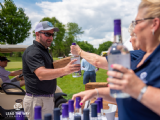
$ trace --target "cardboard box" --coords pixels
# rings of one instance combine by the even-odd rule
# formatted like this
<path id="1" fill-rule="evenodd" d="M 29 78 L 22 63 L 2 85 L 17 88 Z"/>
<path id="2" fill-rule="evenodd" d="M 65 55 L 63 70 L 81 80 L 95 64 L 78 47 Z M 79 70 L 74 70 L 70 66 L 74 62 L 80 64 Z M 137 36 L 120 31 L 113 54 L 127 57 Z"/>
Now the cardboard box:
<path id="1" fill-rule="evenodd" d="M 85 85 L 85 90 L 95 89 L 95 88 L 108 87 L 108 82 L 90 82 L 86 84 Z"/>
<path id="2" fill-rule="evenodd" d="M 66 66 L 71 60 L 71 58 L 69 57 L 64 58 L 59 60 L 54 61 L 53 64 L 54 68 L 56 69 L 57 68 L 61 68 Z"/>

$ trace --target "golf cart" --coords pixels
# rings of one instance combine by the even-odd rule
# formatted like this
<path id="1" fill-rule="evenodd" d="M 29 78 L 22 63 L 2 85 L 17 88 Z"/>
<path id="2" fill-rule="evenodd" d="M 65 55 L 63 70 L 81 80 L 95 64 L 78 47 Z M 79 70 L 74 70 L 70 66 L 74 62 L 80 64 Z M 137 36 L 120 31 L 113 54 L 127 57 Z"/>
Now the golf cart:
<path id="1" fill-rule="evenodd" d="M 2 79 L 0 77 L 0 119 L 15 119 L 15 112 L 22 111 L 24 111 L 23 106 L 23 99 L 26 93 L 26 91 L 22 89 L 22 88 L 15 85 L 11 83 L 3 83 Z M 0 52 L 2 53 L 19 52 L 23 51 L 29 46 L 23 45 L 0 45 Z M 66 103 L 68 101 L 62 97 L 64 96 L 67 96 L 67 94 L 63 93 L 60 87 L 58 86 L 57 86 L 55 94 L 55 108 L 57 108 L 57 107 L 61 109 L 61 107 L 62 103 Z M 8 89 L 4 89 L 5 84 L 6 85 L 12 85 L 16 87 L 17 88 Z M 27 119 L 26 116 L 25 119 Z M 25 114 L 27 114 L 26 112 Z"/>

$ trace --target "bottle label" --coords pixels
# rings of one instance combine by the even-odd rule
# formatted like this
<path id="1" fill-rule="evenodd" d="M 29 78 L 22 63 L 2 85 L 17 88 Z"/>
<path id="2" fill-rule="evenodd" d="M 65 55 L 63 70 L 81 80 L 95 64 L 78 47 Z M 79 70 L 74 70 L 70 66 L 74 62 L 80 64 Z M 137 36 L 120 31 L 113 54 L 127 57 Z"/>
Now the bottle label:
<path id="1" fill-rule="evenodd" d="M 71 61 L 75 59 L 76 59 L 78 60 L 73 63 L 74 64 L 80 64 L 80 57 L 79 56 L 77 57 L 71 57 Z"/>
<path id="2" fill-rule="evenodd" d="M 111 67 L 112 64 L 118 64 L 122 65 L 122 66 L 127 68 L 130 69 L 130 60 L 131 62 L 130 58 L 130 54 L 112 54 L 108 55 L 108 66 L 110 71 L 113 70 Z"/>

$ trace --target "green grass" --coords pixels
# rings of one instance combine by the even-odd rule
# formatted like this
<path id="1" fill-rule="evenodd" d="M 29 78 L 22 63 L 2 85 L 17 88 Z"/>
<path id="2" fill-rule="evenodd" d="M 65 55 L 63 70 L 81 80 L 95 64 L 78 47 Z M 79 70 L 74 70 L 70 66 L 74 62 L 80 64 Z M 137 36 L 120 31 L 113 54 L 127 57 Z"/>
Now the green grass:
<path id="1" fill-rule="evenodd" d="M 57 78 L 57 82 L 58 86 L 62 89 L 63 92 L 67 94 L 67 97 L 65 97 L 67 100 L 72 98 L 73 93 L 74 94 L 85 90 L 85 85 L 83 83 L 83 76 L 79 77 L 78 78 L 74 78 L 73 79 L 72 74 L 68 75 L 62 77 L 64 78 Z M 9 58 L 8 59 L 13 61 L 11 62 L 9 62 L 8 67 L 7 65 L 6 70 L 10 71 L 14 71 L 17 70 L 22 69 L 22 64 L 21 59 L 19 58 L 16 59 L 19 60 L 21 61 L 19 61 L 18 62 L 13 60 L 17 60 L 14 58 Z M 96 82 L 106 82 L 107 76 L 106 74 L 107 70 L 99 69 L 100 70 L 96 72 Z M 53 58 L 55 59 L 53 60 L 58 60 L 58 57 L 57 59 Z M 24 87 L 21 88 L 25 89 L 25 85 Z M 82 75 L 83 75 L 83 71 L 82 70 Z M 11 76 L 10 78 L 12 78 Z"/>

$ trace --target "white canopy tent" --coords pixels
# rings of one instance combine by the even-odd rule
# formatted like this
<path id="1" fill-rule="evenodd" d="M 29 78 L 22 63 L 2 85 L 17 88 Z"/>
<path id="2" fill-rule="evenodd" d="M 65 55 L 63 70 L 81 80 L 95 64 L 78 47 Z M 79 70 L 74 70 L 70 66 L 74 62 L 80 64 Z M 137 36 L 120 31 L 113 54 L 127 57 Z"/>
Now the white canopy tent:
<path id="1" fill-rule="evenodd" d="M 1 45 L 0 43 L 0 52 L 3 53 L 7 53 L 16 52 L 20 52 L 25 51 L 25 49 L 30 45 Z"/>

